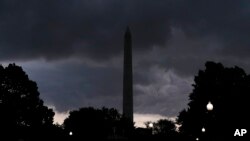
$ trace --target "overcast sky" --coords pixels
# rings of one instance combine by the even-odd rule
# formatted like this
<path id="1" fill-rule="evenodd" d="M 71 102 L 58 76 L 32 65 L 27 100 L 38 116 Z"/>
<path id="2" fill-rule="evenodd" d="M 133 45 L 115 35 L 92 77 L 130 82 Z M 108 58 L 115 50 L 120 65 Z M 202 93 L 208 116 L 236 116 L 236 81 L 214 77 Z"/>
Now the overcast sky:
<path id="1" fill-rule="evenodd" d="M 188 96 L 192 89 L 193 78 L 197 73 L 199 69 L 204 69 L 205 62 L 209 60 L 223 63 L 227 66 L 238 66 L 250 73 L 250 2 L 246 0 L 161 0 L 155 1 L 129 0 L 123 1 L 117 0 L 0 0 L 0 60 L 2 64 L 15 63 L 22 66 L 32 80 L 38 83 L 41 98 L 50 106 L 55 107 L 58 112 L 62 112 L 87 106 L 102 107 L 115 107 L 121 111 L 122 105 L 123 36 L 127 25 L 131 28 L 133 44 L 134 96 L 134 110 L 136 114 L 155 115 L 174 117 L 187 106 Z"/>

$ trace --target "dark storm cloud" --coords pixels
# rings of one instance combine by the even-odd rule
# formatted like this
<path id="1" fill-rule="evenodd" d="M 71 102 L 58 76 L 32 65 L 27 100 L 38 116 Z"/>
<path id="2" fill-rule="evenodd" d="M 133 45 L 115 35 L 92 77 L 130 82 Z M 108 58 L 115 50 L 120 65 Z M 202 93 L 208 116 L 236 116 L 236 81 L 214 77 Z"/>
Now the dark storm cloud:
<path id="1" fill-rule="evenodd" d="M 121 108 L 121 97 L 122 83 L 116 83 L 122 81 L 121 70 L 116 68 L 104 67 L 88 67 L 88 66 L 70 61 L 66 62 L 48 63 L 41 61 L 35 61 L 33 62 L 22 63 L 23 68 L 27 71 L 31 79 L 37 81 L 41 94 L 41 98 L 44 99 L 47 105 L 51 105 L 56 107 L 59 112 L 66 111 L 70 109 L 74 109 L 85 106 L 91 106 L 100 107 L 104 106 L 109 107 L 115 107 L 119 109 Z"/>
<path id="2" fill-rule="evenodd" d="M 141 83 L 137 83 L 134 87 L 136 95 L 135 96 L 135 111 L 140 113 L 144 113 L 156 114 L 156 113 L 167 116 L 176 116 L 186 105 L 188 101 L 188 95 L 191 91 L 192 77 L 181 77 L 176 74 L 175 71 L 166 69 L 158 66 L 157 66 L 150 68 L 147 72 L 148 74 L 143 76 L 149 79 L 150 83 L 146 84 Z"/>
<path id="3" fill-rule="evenodd" d="M 100 61 L 107 60 L 122 53 L 123 33 L 126 26 L 130 25 L 132 29 L 134 42 L 134 49 L 139 52 L 147 51 L 153 46 L 160 46 L 165 47 L 170 35 L 172 27 L 179 28 L 190 38 L 198 40 L 202 37 L 209 37 L 214 38 L 223 43 L 217 48 L 222 48 L 217 53 L 233 56 L 247 57 L 249 52 L 249 42 L 248 38 L 250 31 L 249 1 L 241 0 L 236 1 L 232 0 L 187 0 L 173 0 L 150 2 L 152 1 L 120 1 L 112 0 L 106 1 L 102 0 L 86 1 L 82 1 L 78 0 L 70 1 L 63 0 L 59 1 L 53 0 L 28 0 L 24 1 L 12 0 L 13 1 L 1 0 L 0 23 L 0 56 L 1 60 L 31 59 L 36 58 L 44 58 L 49 60 L 66 58 L 75 56 L 96 61 Z"/>
<path id="4" fill-rule="evenodd" d="M 208 60 L 219 61 L 228 66 L 238 65 L 250 72 L 249 62 L 250 44 L 250 13 L 249 2 L 245 0 L 173 0 L 146 1 L 91 0 L 28 0 L 24 1 L 12 0 L 1 0 L 0 5 L 0 61 L 21 61 L 31 78 L 37 81 L 42 96 L 46 103 L 53 105 L 60 111 L 64 111 L 84 106 L 109 106 L 121 109 L 122 81 L 122 64 L 123 36 L 126 26 L 130 24 L 133 39 L 135 111 L 140 113 L 153 113 L 174 116 L 188 103 L 188 95 L 191 90 L 192 78 L 199 70 L 204 68 L 204 63 Z M 42 59 L 54 61 L 43 63 Z M 72 62 L 63 62 L 72 58 Z"/>
<path id="5" fill-rule="evenodd" d="M 122 41 L 124 30 L 127 25 L 131 25 L 132 29 L 136 29 L 134 33 L 137 47 L 145 49 L 153 45 L 164 43 L 167 35 L 169 26 L 167 20 L 167 14 L 165 14 L 164 6 L 157 4 L 150 8 L 151 3 L 110 1 L 96 0 L 98 1 L 48 1 L 50 0 L 41 1 L 35 0 L 22 2 L 14 0 L 16 1 L 2 1 L 1 4 L 2 9 L 0 16 L 1 22 L 0 26 L 1 32 L 1 60 L 16 59 L 42 58 L 51 59 L 55 59 L 68 57 L 76 55 L 85 58 L 90 58 L 94 60 L 109 59 L 122 51 Z"/>
<path id="6" fill-rule="evenodd" d="M 122 107 L 122 69 L 114 67 L 90 67 L 86 66 L 81 63 L 79 64 L 74 61 L 51 63 L 40 61 L 34 61 L 32 62 L 21 63 L 25 71 L 29 74 L 30 78 L 38 83 L 40 93 L 46 104 L 52 106 L 56 107 L 57 111 L 62 112 L 81 107 L 91 106 L 98 107 L 106 106 L 107 107 L 114 107 L 121 111 Z M 143 70 L 144 73 L 139 74 L 137 73 L 143 71 L 136 71 L 135 75 L 134 96 L 134 107 L 136 113 L 151 114 L 160 114 L 168 116 L 174 116 L 186 106 L 188 99 L 187 95 L 190 94 L 192 81 L 191 77 L 180 77 L 172 70 L 168 70 L 158 66 L 154 66 Z"/>
<path id="7" fill-rule="evenodd" d="M 220 47 L 222 48 L 219 53 L 222 55 L 226 55 L 240 57 L 247 57 L 249 52 L 250 52 L 249 47 L 250 43 L 248 39 L 250 29 L 249 26 L 250 21 L 249 10 L 249 1 L 243 0 L 238 1 L 230 0 L 219 0 L 221 1 L 213 0 L 208 1 L 204 0 L 190 0 L 188 1 L 182 1 L 180 7 L 175 10 L 175 14 L 173 18 L 177 25 L 187 34 L 191 37 L 196 38 L 200 36 L 210 36 L 219 40 L 223 43 Z M 178 3 L 179 1 L 175 2 Z"/>

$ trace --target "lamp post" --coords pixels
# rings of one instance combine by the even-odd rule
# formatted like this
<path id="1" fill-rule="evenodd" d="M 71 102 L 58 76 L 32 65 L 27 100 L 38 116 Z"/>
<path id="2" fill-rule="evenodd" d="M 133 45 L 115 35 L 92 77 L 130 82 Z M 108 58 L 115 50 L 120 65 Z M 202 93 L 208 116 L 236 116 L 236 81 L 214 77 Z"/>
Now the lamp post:
<path id="1" fill-rule="evenodd" d="M 150 134 L 153 135 L 153 123 L 151 121 L 148 126 L 149 126 L 150 130 Z"/>
<path id="2" fill-rule="evenodd" d="M 210 100 L 207 105 L 206 106 L 206 107 L 209 113 L 210 112 L 209 114 L 208 112 L 209 116 L 208 114 L 209 118 L 208 116 L 208 121 L 211 121 L 210 117 L 211 118 L 211 111 L 213 111 L 214 107 L 212 103 L 211 102 Z M 210 136 L 209 132 L 211 133 L 211 129 L 208 130 L 210 131 L 205 134 L 207 134 L 208 141 L 210 137 L 208 136 Z M 207 130 L 203 127 L 202 130 L 203 133 Z M 210 122 L 207 123 L 210 124 Z M 208 124 L 208 126 L 209 126 L 209 125 Z"/>
<path id="3" fill-rule="evenodd" d="M 69 141 L 73 140 L 73 133 L 74 132 L 70 131 L 68 133 L 68 139 Z"/>

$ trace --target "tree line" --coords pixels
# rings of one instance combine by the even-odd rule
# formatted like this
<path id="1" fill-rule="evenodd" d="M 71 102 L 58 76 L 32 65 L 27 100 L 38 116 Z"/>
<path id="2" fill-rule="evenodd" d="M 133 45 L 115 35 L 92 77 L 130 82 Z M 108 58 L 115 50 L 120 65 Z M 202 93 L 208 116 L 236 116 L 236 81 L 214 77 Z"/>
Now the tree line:
<path id="1" fill-rule="evenodd" d="M 235 129 L 248 129 L 249 112 L 248 105 L 250 90 L 250 75 L 246 74 L 244 70 L 238 67 L 226 68 L 221 63 L 207 62 L 205 70 L 200 70 L 194 79 L 193 90 L 189 97 L 190 101 L 186 109 L 180 112 L 175 122 L 167 119 L 162 119 L 153 123 L 149 122 L 145 123 L 146 128 L 136 128 L 133 122 L 123 116 L 115 108 L 104 108 L 98 109 L 91 107 L 86 107 L 71 111 L 62 125 L 53 124 L 53 120 L 54 114 L 53 110 L 44 105 L 43 100 L 39 98 L 39 94 L 37 85 L 34 81 L 30 80 L 28 76 L 21 67 L 14 64 L 10 64 L 6 67 L 0 66 L 0 137 L 4 139 L 20 141 L 58 140 L 62 141 L 85 140 L 151 140 L 189 141 L 200 140 L 211 140 L 218 141 L 232 139 Z M 207 109 L 208 102 L 212 105 L 213 109 Z"/>

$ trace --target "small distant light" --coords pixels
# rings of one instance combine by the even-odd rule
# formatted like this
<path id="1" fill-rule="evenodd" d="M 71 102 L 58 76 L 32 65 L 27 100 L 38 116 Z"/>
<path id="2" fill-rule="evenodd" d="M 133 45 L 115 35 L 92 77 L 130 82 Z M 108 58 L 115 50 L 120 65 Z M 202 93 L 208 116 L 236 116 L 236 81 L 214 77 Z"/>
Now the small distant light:
<path id="1" fill-rule="evenodd" d="M 199 138 L 196 138 L 196 141 L 199 141 Z"/>
<path id="2" fill-rule="evenodd" d="M 70 130 L 69 135 L 72 136 L 73 134 L 72 130 L 71 132 Z"/>
<path id="3" fill-rule="evenodd" d="M 149 127 L 152 128 L 153 127 L 153 123 L 149 123 Z"/>
<path id="4" fill-rule="evenodd" d="M 213 109 L 213 104 L 209 101 L 207 105 L 208 106 L 206 106 L 208 111 L 212 111 Z"/>
<path id="5" fill-rule="evenodd" d="M 202 132 L 205 132 L 206 131 L 204 127 L 202 128 Z"/>

